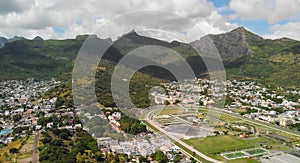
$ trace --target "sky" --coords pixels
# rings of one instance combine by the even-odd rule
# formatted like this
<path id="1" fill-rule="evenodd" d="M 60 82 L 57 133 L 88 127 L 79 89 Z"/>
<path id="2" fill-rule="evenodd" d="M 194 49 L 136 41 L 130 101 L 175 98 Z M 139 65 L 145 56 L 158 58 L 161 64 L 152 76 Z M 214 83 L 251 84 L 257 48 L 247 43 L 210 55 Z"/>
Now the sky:
<path id="1" fill-rule="evenodd" d="M 74 38 L 78 35 L 85 34 L 96 34 L 100 37 L 104 38 L 109 37 L 116 39 L 123 34 L 128 32 L 133 29 L 144 35 L 161 38 L 170 41 L 174 39 L 189 41 L 196 40 L 207 34 L 217 34 L 227 32 L 241 26 L 265 38 L 274 39 L 284 37 L 300 40 L 300 0 L 164 0 L 89 0 L 4 0 L 0 0 L 0 36 L 8 38 L 15 36 L 22 36 L 31 39 L 36 36 L 40 36 L 45 39 L 57 39 Z"/>

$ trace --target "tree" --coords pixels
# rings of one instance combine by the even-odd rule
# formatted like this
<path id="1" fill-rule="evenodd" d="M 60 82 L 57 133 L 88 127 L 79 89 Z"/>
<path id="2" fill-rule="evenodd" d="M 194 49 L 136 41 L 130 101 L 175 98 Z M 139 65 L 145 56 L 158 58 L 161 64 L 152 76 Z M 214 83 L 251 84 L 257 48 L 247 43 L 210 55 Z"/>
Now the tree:
<path id="1" fill-rule="evenodd" d="M 71 135 L 70 131 L 66 129 L 63 129 L 59 131 L 61 132 L 57 135 L 62 139 L 64 140 L 68 140 L 69 139 L 69 135 L 70 137 Z"/>
<path id="2" fill-rule="evenodd" d="M 142 163 L 143 163 L 147 162 L 147 158 L 143 156 L 140 156 L 139 158 L 139 162 Z"/>
<path id="3" fill-rule="evenodd" d="M 96 160 L 94 156 L 94 155 L 91 150 L 85 150 L 83 154 L 80 153 L 80 152 L 76 155 L 76 159 L 78 163 L 91 162 L 96 162 Z"/>
<path id="4" fill-rule="evenodd" d="M 170 102 L 167 100 L 165 100 L 165 105 L 170 105 Z"/>
<path id="5" fill-rule="evenodd" d="M 197 161 L 192 157 L 190 157 L 191 163 L 197 163 Z"/>
<path id="6" fill-rule="evenodd" d="M 50 143 L 52 139 L 50 137 L 46 137 L 41 140 L 43 144 L 45 144 Z"/>
<path id="7" fill-rule="evenodd" d="M 159 150 L 159 151 L 154 152 L 156 153 L 151 154 L 151 158 L 152 158 L 156 161 L 160 163 L 164 163 L 168 162 L 168 158 L 167 157 L 163 152 Z"/>
<path id="8" fill-rule="evenodd" d="M 204 105 L 204 102 L 202 100 L 199 100 L 199 105 L 202 105 L 200 106 Z"/>
<path id="9" fill-rule="evenodd" d="M 181 102 L 180 100 L 176 99 L 174 104 L 177 104 Z"/>
<path id="10" fill-rule="evenodd" d="M 14 154 L 18 152 L 19 151 L 15 148 L 10 148 L 9 151 L 11 154 Z"/>
<path id="11" fill-rule="evenodd" d="M 176 154 L 174 159 L 173 162 L 176 163 L 180 162 L 183 158 L 180 154 Z"/>
<path id="12" fill-rule="evenodd" d="M 12 121 L 19 122 L 17 121 L 21 120 L 22 116 L 19 114 L 15 115 L 14 115 L 12 119 L 14 120 Z"/>

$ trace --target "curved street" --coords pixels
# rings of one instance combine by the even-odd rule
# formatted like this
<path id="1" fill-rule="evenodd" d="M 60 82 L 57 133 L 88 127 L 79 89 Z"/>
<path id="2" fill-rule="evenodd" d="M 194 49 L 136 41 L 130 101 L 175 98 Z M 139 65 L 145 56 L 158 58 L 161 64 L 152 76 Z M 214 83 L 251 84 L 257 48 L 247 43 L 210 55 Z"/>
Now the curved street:
<path id="1" fill-rule="evenodd" d="M 150 124 L 162 133 L 169 137 L 171 140 L 180 144 L 191 151 L 195 152 L 195 154 L 210 162 L 218 163 L 222 163 L 221 161 L 217 160 L 206 155 L 193 148 L 193 147 L 187 144 L 181 140 L 171 134 L 159 126 L 155 121 L 151 120 L 151 116 L 153 113 L 154 112 L 158 110 L 159 109 L 153 109 L 142 116 L 140 120 L 143 120 L 149 123 Z"/>

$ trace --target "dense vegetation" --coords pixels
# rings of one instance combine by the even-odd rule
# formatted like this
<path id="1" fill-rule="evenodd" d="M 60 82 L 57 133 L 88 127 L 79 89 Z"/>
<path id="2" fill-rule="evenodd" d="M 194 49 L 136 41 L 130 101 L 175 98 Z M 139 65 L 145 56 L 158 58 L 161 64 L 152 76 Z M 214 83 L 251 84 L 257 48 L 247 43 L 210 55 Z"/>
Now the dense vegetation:
<path id="1" fill-rule="evenodd" d="M 300 77 L 299 71 L 300 67 L 300 62 L 299 52 L 295 50 L 299 45 L 299 41 L 292 40 L 283 38 L 284 39 L 272 40 L 262 40 L 258 42 L 253 42 L 249 39 L 249 44 L 251 51 L 251 55 L 244 58 L 244 63 L 237 67 L 233 67 L 226 70 L 231 78 L 241 77 L 244 78 L 250 78 L 259 80 L 259 81 L 284 87 L 285 86 L 290 87 L 299 85 Z"/>
<path id="2" fill-rule="evenodd" d="M 238 54 L 238 56 L 224 60 L 226 71 L 230 79 L 254 79 L 270 83 L 277 85 L 290 87 L 299 85 L 300 77 L 299 71 L 300 67 L 300 60 L 299 56 L 300 50 L 300 42 L 285 38 L 274 40 L 264 39 L 244 29 L 240 28 L 230 33 L 217 35 L 212 37 L 214 42 L 220 44 L 218 47 L 220 54 L 226 53 L 230 54 L 233 46 L 231 45 L 240 45 L 240 42 L 227 42 L 221 39 L 228 38 L 232 38 L 244 35 L 246 39 L 238 41 L 246 41 L 242 48 L 249 48 L 249 54 Z M 70 80 L 70 76 L 75 58 L 84 40 L 88 36 L 79 36 L 75 39 L 59 40 L 20 40 L 8 43 L 2 48 L 0 48 L 0 79 L 20 79 L 29 77 L 33 77 L 38 79 L 54 77 L 61 77 Z M 195 58 L 196 54 L 194 50 L 189 45 L 175 41 L 170 43 L 146 37 L 140 36 L 133 32 L 118 40 L 105 54 L 103 58 L 110 61 L 113 66 L 116 63 L 127 53 L 136 48 L 148 45 L 158 45 L 166 47 L 176 51 L 182 55 L 192 67 L 197 76 L 206 71 L 202 60 Z M 171 79 L 170 73 L 160 68 L 154 67 L 141 69 L 140 71 L 162 79 Z M 103 89 L 103 94 L 110 96 L 108 91 L 109 85 L 108 79 L 111 73 L 111 69 L 104 72 L 99 72 L 98 77 L 105 81 L 102 87 L 98 85 L 98 91 Z M 136 81 L 152 81 L 152 78 L 146 78 L 142 75 L 137 75 Z M 114 105 L 110 98 L 104 99 L 98 98 L 100 102 L 106 101 L 106 105 Z M 166 65 L 173 61 L 160 55 L 164 61 Z M 134 87 L 141 87 L 132 80 Z M 145 107 L 148 103 L 138 102 Z M 140 95 L 139 91 L 134 91 L 138 97 Z M 233 52 L 238 53 L 238 51 Z"/>
<path id="3" fill-rule="evenodd" d="M 137 119 L 132 118 L 124 114 L 122 114 L 122 117 L 120 121 L 119 122 L 121 126 L 122 129 L 127 133 L 135 135 L 140 133 L 148 131 L 146 130 L 146 125 L 141 124 L 141 121 Z"/>
<path id="4" fill-rule="evenodd" d="M 55 77 L 58 78 L 70 73 L 72 69 L 72 63 L 75 58 L 78 51 L 81 46 L 83 39 L 76 38 L 78 39 L 62 40 L 20 40 L 5 44 L 5 47 L 0 49 L 0 79 L 15 79 L 34 78 L 39 79 Z"/>
<path id="5" fill-rule="evenodd" d="M 110 115 L 115 112 L 121 112 L 121 119 L 117 122 L 119 122 L 123 131 L 129 134 L 136 135 L 140 133 L 145 132 L 147 131 L 146 127 L 141 121 L 136 118 L 131 117 L 125 114 L 119 110 L 117 109 L 109 110 L 103 109 L 103 110 L 106 114 L 106 116 Z"/>
<path id="6" fill-rule="evenodd" d="M 44 163 L 53 162 L 59 162 L 63 163 L 68 162 L 72 163 L 73 162 L 85 162 L 81 160 L 89 160 L 89 162 L 103 161 L 102 155 L 98 148 L 96 140 L 90 136 L 87 132 L 79 128 L 76 128 L 75 133 L 71 133 L 69 130 L 63 129 L 56 129 L 54 128 L 47 131 L 43 132 L 43 137 L 41 141 L 44 145 L 41 147 L 39 147 L 40 152 L 39 157 L 39 161 Z"/>
<path id="7" fill-rule="evenodd" d="M 153 86 L 158 86 L 159 84 L 163 82 L 163 80 L 156 78 L 154 78 L 148 75 L 138 72 L 136 72 L 130 81 L 129 90 L 130 96 L 132 100 L 133 103 L 138 107 L 144 108 L 150 106 L 149 91 Z M 114 65 L 110 62 L 101 62 L 99 65 L 99 70 L 97 74 L 96 75 L 96 86 L 95 84 L 96 93 L 99 103 L 107 107 L 112 107 L 116 106 L 116 105 L 112 96 L 111 89 L 111 78 L 113 71 Z M 121 103 L 126 103 L 126 101 L 121 101 Z"/>
<path id="8" fill-rule="evenodd" d="M 151 158 L 152 158 L 159 163 L 167 163 L 168 161 L 168 159 L 166 155 L 161 151 L 156 151 L 155 153 L 151 154 Z"/>
<path id="9" fill-rule="evenodd" d="M 149 91 L 152 87 L 160 85 L 165 80 L 163 80 L 149 76 L 149 75 L 138 72 L 136 72 L 130 81 L 129 87 L 130 93 L 130 97 L 133 103 L 138 107 L 144 108 L 149 106 L 151 102 L 149 98 Z M 95 82 L 95 88 L 98 102 L 102 105 L 106 107 L 115 107 L 116 105 L 112 96 L 111 89 L 111 77 L 113 72 L 114 64 L 108 61 L 104 61 L 100 63 L 98 73 L 97 71 Z M 69 107 L 73 106 L 72 91 L 72 82 L 65 82 L 59 86 L 50 90 L 44 94 L 44 98 L 48 98 L 57 97 L 56 106 L 58 108 L 64 107 Z M 125 103 L 127 101 L 121 101 Z"/>
<path id="10" fill-rule="evenodd" d="M 66 107 L 70 107 L 73 106 L 72 91 L 72 83 L 70 82 L 66 82 L 52 89 L 51 89 L 44 94 L 44 98 L 51 98 L 55 97 L 57 98 L 56 103 L 56 108 L 60 108 L 64 106 Z"/>

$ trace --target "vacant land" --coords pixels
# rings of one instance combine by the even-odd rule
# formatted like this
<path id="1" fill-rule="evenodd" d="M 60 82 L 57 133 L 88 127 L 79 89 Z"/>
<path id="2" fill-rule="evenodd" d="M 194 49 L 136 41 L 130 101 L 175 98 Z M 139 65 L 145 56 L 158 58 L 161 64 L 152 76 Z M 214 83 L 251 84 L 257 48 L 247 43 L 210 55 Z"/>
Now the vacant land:
<path id="1" fill-rule="evenodd" d="M 7 144 L 9 145 L 1 149 L 0 150 L 1 155 L 0 159 L 0 162 L 16 162 L 16 154 L 12 154 L 8 151 L 12 148 L 16 148 L 16 149 L 20 148 L 22 144 L 21 145 L 22 140 L 18 140 L 13 142 L 9 144 Z"/>
<path id="2" fill-rule="evenodd" d="M 242 108 L 237 108 L 233 110 L 234 112 L 241 113 L 247 112 L 247 110 Z"/>
<path id="3" fill-rule="evenodd" d="M 21 162 L 26 162 L 27 160 L 31 160 L 33 153 L 33 152 L 34 136 L 29 137 L 28 139 L 20 149 L 18 154 L 17 155 L 18 160 Z"/>
<path id="4" fill-rule="evenodd" d="M 160 115 L 171 115 L 169 114 L 173 115 L 177 115 L 179 110 L 178 108 L 166 108 L 162 110 L 159 114 Z"/>

